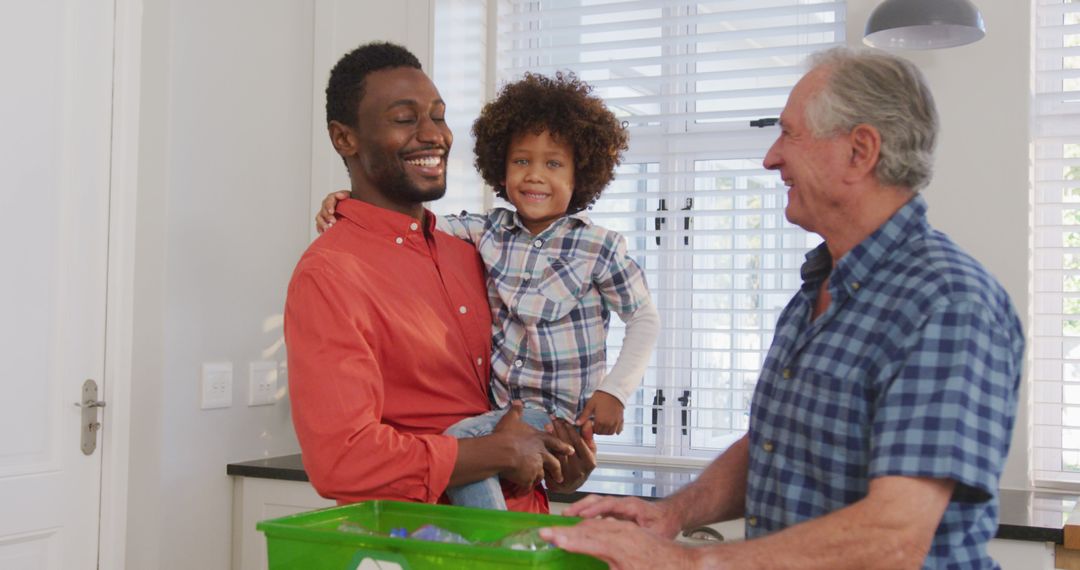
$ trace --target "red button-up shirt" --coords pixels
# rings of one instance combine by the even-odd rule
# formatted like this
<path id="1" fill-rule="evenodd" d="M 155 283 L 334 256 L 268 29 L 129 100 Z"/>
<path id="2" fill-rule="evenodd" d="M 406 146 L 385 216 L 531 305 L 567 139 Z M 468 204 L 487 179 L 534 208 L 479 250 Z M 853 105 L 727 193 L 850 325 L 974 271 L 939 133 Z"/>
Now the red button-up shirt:
<path id="1" fill-rule="evenodd" d="M 296 267 L 288 289 L 284 325 L 293 420 L 310 482 L 320 494 L 344 504 L 376 498 L 436 503 L 445 491 L 457 457 L 457 439 L 441 434 L 451 423 L 488 411 L 491 321 L 482 265 L 473 246 L 434 229 L 434 217 L 429 211 L 424 222 L 356 200 L 345 200 L 336 205 L 340 220 L 309 247 Z M 540 491 L 507 501 L 511 510 L 547 512 L 547 498 Z"/>

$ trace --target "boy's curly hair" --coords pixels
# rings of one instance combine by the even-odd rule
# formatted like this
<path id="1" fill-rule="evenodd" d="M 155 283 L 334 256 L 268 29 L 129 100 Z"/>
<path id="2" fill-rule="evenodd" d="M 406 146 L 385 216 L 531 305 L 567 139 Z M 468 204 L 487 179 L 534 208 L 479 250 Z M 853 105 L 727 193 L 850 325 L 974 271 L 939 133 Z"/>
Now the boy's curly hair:
<path id="1" fill-rule="evenodd" d="M 578 212 L 593 204 L 614 176 L 614 171 L 628 145 L 628 134 L 626 128 L 605 105 L 599 97 L 591 95 L 592 88 L 573 73 L 557 72 L 554 77 L 527 72 L 521 80 L 505 85 L 495 99 L 486 104 L 471 129 L 475 139 L 475 166 L 485 181 L 493 187 L 497 196 L 507 200 L 507 192 L 503 182 L 506 177 L 506 158 L 513 137 L 526 132 L 538 134 L 546 130 L 557 141 L 569 143 L 573 150 L 574 170 L 574 188 L 567 213 Z"/>

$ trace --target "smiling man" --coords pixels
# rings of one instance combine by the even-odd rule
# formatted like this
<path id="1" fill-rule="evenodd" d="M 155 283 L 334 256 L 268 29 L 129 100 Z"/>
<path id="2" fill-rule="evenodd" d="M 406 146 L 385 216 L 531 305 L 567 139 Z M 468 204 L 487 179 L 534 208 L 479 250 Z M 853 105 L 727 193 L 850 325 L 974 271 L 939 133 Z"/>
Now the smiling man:
<path id="1" fill-rule="evenodd" d="M 537 483 L 547 471 L 560 478 L 560 458 L 573 453 L 573 446 L 522 422 L 520 403 L 507 414 L 491 435 L 459 440 L 442 432 L 454 422 L 489 411 L 488 387 L 491 351 L 491 319 L 484 281 L 484 269 L 473 246 L 435 229 L 435 219 L 422 203 L 443 197 L 446 184 L 446 159 L 453 139 L 445 120 L 445 103 L 413 54 L 392 43 L 365 44 L 342 58 L 332 70 L 327 89 L 327 120 L 330 140 L 349 171 L 352 197 L 338 205 L 339 221 L 308 248 L 294 271 L 286 300 L 285 327 L 293 420 L 309 478 L 320 495 L 345 503 L 371 499 L 390 499 L 433 503 L 442 500 L 445 489 L 498 475 L 526 493 L 506 499 L 509 509 L 546 513 L 548 500 Z"/>
<path id="2" fill-rule="evenodd" d="M 763 160 L 766 168 L 777 170 L 788 189 L 787 219 L 823 237 L 824 243 L 808 254 L 802 269 L 803 285 L 782 312 L 753 397 L 748 433 L 706 468 L 695 481 L 661 502 L 589 497 L 562 511 L 568 515 L 618 518 L 589 520 L 573 528 L 544 529 L 540 534 L 564 548 L 597 556 L 619 569 L 650 568 L 660 559 L 670 568 L 806 569 L 923 568 L 996 568 L 986 549 L 997 528 L 998 486 L 1014 424 L 1024 342 L 1021 326 L 1006 292 L 980 264 L 927 222 L 927 204 L 918 192 L 929 183 L 938 123 L 937 111 L 922 74 L 910 62 L 883 52 L 855 52 L 838 48 L 815 56 L 811 69 L 793 89 L 781 116 L 781 133 Z M 666 539 L 681 530 L 745 516 L 746 542 L 688 550 Z"/>

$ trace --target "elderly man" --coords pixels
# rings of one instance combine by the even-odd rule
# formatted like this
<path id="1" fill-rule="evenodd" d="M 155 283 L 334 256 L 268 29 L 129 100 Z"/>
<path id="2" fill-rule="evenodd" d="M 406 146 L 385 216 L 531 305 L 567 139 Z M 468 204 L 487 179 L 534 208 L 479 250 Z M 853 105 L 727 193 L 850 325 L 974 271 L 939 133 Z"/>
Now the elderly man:
<path id="1" fill-rule="evenodd" d="M 574 528 L 545 529 L 542 534 L 560 547 L 597 556 L 617 568 L 652 568 L 659 559 L 670 568 L 994 568 L 985 548 L 997 528 L 997 489 L 1014 422 L 1023 348 L 1022 328 L 1006 293 L 987 271 L 926 221 L 927 204 L 917 192 L 928 184 L 939 118 L 923 76 L 910 62 L 884 53 L 837 49 L 815 55 L 810 71 L 795 85 L 780 119 L 782 132 L 763 160 L 767 169 L 778 170 L 788 189 L 787 219 L 825 238 L 823 244 L 809 253 L 802 269 L 803 285 L 783 311 L 753 399 L 748 433 L 707 467 L 695 481 L 659 503 L 591 496 L 565 509 L 564 514 L 624 520 L 588 520 Z M 690 550 L 667 540 L 683 529 L 744 516 L 748 541 Z"/>
<path id="2" fill-rule="evenodd" d="M 351 182 L 351 198 L 338 206 L 339 222 L 311 245 L 298 263 L 288 289 L 284 330 L 288 353 L 293 420 L 308 475 L 320 495 L 345 503 L 373 499 L 390 499 L 433 503 L 444 500 L 445 489 L 498 475 L 509 483 L 507 502 L 512 511 L 548 512 L 547 496 L 538 482 L 549 472 L 549 486 L 561 490 L 577 488 L 595 464 L 589 445 L 567 422 L 555 421 L 550 435 L 522 423 L 520 403 L 509 412 L 490 435 L 459 440 L 442 432 L 454 422 L 489 411 L 488 389 L 491 349 L 491 320 L 482 265 L 474 247 L 435 229 L 435 220 L 422 204 L 442 197 L 446 189 L 446 159 L 453 137 L 445 121 L 446 104 L 414 55 L 394 44 L 372 42 L 345 55 L 332 70 L 327 89 L 327 119 L 330 142 L 346 164 Z"/>

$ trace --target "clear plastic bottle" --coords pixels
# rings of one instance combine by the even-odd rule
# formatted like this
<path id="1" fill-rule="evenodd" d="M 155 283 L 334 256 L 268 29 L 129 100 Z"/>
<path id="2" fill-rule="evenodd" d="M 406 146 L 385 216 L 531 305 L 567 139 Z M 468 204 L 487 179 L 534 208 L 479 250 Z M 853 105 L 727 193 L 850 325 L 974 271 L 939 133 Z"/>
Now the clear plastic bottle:
<path id="1" fill-rule="evenodd" d="M 344 521 L 338 525 L 337 530 L 341 532 L 346 532 L 351 534 L 355 534 L 385 538 L 387 537 L 396 538 L 406 538 L 408 534 L 405 528 L 392 528 L 389 533 L 385 533 L 373 530 L 361 524 L 351 521 Z"/>
<path id="2" fill-rule="evenodd" d="M 409 535 L 410 538 L 447 543 L 464 544 L 472 544 L 472 542 L 458 534 L 435 525 L 427 524 L 418 528 Z"/>
<path id="3" fill-rule="evenodd" d="M 552 545 L 540 537 L 538 532 L 539 528 L 528 528 L 511 533 L 492 543 L 490 545 L 509 549 L 530 551 L 543 550 L 554 548 Z"/>

